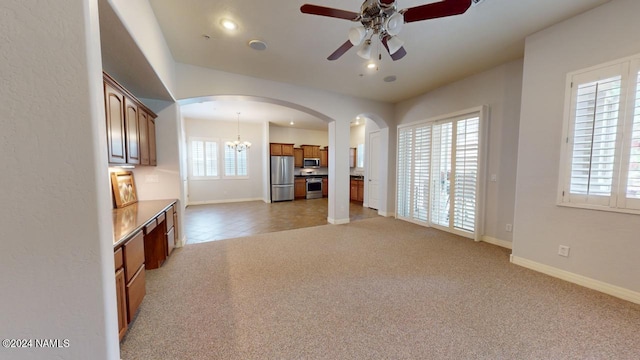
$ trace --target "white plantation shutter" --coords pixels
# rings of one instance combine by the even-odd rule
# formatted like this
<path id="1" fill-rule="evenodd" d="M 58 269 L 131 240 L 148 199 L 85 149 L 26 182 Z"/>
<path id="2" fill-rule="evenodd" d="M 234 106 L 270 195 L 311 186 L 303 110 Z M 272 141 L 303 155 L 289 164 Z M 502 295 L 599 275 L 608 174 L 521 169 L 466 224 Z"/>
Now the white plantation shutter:
<path id="1" fill-rule="evenodd" d="M 225 145 L 224 167 L 225 177 L 248 177 L 247 150 L 240 151 L 240 152 Z"/>
<path id="2" fill-rule="evenodd" d="M 615 76 L 601 80 L 578 85 L 576 91 L 576 99 L 573 141 L 573 150 L 571 168 L 570 193 L 588 196 L 600 196 L 609 197 L 612 191 L 619 109 L 620 108 L 621 76 Z"/>
<path id="3" fill-rule="evenodd" d="M 217 143 L 208 141 L 205 144 L 205 176 L 214 177 L 218 175 L 217 162 Z"/>
<path id="4" fill-rule="evenodd" d="M 398 133 L 397 209 L 399 218 L 422 224 L 435 226 L 447 231 L 478 239 L 478 225 L 481 215 L 478 210 L 480 203 L 480 184 L 481 164 L 480 159 L 482 138 L 481 127 L 481 109 L 462 115 L 432 122 L 425 122 L 399 128 Z"/>
<path id="5" fill-rule="evenodd" d="M 413 159 L 413 128 L 399 128 L 398 143 L 398 154 L 397 177 L 397 215 L 401 218 L 411 218 L 411 201 L 412 197 L 411 188 L 412 178 L 411 174 L 413 165 L 412 161 Z"/>
<path id="6" fill-rule="evenodd" d="M 456 122 L 457 132 L 455 158 L 454 209 L 454 227 L 465 231 L 474 232 L 476 216 L 476 195 L 478 183 L 479 153 L 479 117 L 476 117 Z"/>
<path id="7" fill-rule="evenodd" d="M 626 197 L 629 199 L 640 199 L 640 72 L 636 73 L 635 89 L 636 87 L 633 112 L 633 121 L 631 138 L 630 143 L 630 151 L 626 190 Z"/>
<path id="8" fill-rule="evenodd" d="M 428 222 L 428 217 L 430 190 L 431 134 L 431 126 L 427 125 L 416 128 L 415 133 L 415 152 L 413 182 L 414 191 L 413 202 L 413 218 L 418 221 L 423 222 Z"/>
<path id="9" fill-rule="evenodd" d="M 217 150 L 218 146 L 216 141 L 210 140 L 195 140 L 191 140 L 191 176 L 194 178 L 209 178 L 218 176 L 218 159 Z"/>
<path id="10" fill-rule="evenodd" d="M 433 125 L 432 175 L 431 176 L 432 180 L 431 217 L 431 223 L 447 227 L 450 227 L 450 192 L 452 145 L 452 122 Z"/>
<path id="11" fill-rule="evenodd" d="M 192 176 L 205 176 L 204 145 L 204 141 L 192 141 Z"/>
<path id="12" fill-rule="evenodd" d="M 640 54 L 600 66 L 567 74 L 568 97 L 566 101 L 565 135 L 563 145 L 562 176 L 559 183 L 558 201 L 560 205 L 593 209 L 640 214 Z"/>

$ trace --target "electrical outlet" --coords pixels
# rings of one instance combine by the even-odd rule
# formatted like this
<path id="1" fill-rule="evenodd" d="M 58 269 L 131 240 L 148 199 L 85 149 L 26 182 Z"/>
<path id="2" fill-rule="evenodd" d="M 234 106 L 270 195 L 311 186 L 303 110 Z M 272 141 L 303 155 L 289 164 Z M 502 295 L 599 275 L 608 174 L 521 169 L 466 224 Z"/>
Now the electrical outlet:
<path id="1" fill-rule="evenodd" d="M 505 230 L 508 232 L 512 232 L 512 224 L 506 224 Z"/>
<path id="2" fill-rule="evenodd" d="M 569 246 L 561 245 L 559 246 L 558 255 L 565 257 L 567 257 L 569 256 L 570 248 Z"/>

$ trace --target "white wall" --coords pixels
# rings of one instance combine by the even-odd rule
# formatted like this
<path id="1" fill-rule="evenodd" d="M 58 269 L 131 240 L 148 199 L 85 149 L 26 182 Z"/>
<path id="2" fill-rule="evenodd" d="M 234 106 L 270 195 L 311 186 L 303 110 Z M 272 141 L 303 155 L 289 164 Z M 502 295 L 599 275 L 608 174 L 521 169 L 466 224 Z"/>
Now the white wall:
<path id="1" fill-rule="evenodd" d="M 566 272 L 575 274 L 636 292 L 636 301 L 640 301 L 639 261 L 640 247 L 640 216 L 560 207 L 556 205 L 563 118 L 566 73 L 634 54 L 640 53 L 640 23 L 637 18 L 640 13 L 640 2 L 636 0 L 614 0 L 606 4 L 533 35 L 526 39 L 518 160 L 518 169 L 513 252 L 514 256 Z M 559 244 L 571 246 L 570 257 L 566 258 L 557 255 Z"/>
<path id="2" fill-rule="evenodd" d="M 0 291 L 0 339 L 69 339 L 69 347 L 60 349 L 35 348 L 23 349 L 0 349 L 0 359 L 119 359 L 113 253 L 113 235 L 107 163 L 97 5 L 96 0 L 72 0 L 61 2 L 46 2 L 31 0 L 4 0 L 0 12 L 0 47 L 2 54 L 0 65 L 0 96 L 3 102 L 0 111 L 0 165 L 3 169 L 0 190 L 0 225 L 2 232 Z"/>
<path id="3" fill-rule="evenodd" d="M 485 205 L 485 235 L 506 245 L 512 240 L 512 233 L 506 231 L 506 224 L 513 224 L 513 213 L 515 198 L 516 169 L 522 78 L 523 60 L 517 60 L 499 66 L 489 70 L 443 87 L 397 105 L 396 110 L 397 124 L 406 124 L 482 105 L 488 105 L 490 110 L 489 123 L 487 175 L 496 174 L 497 182 L 487 182 Z"/>
<path id="4" fill-rule="evenodd" d="M 264 125 L 260 123 L 240 123 L 240 130 L 241 139 L 251 142 L 252 146 L 248 153 L 248 179 L 227 179 L 223 178 L 208 180 L 188 180 L 189 196 L 189 204 L 196 204 L 243 201 L 269 199 L 268 194 L 263 194 L 264 168 L 264 159 L 269 155 L 265 152 L 266 146 L 264 139 Z M 204 137 L 221 139 L 222 146 L 227 140 L 235 140 L 237 136 L 237 122 L 212 121 L 184 118 L 186 141 L 191 137 Z M 223 149 L 219 147 L 220 155 L 219 160 L 222 161 Z"/>
<path id="5" fill-rule="evenodd" d="M 365 142 L 365 121 L 363 121 L 360 125 L 352 126 L 350 128 L 350 147 L 357 147 L 358 144 L 364 144 Z"/>
<path id="6" fill-rule="evenodd" d="M 158 77 L 172 94 L 175 90 L 175 63 L 157 20 L 148 0 L 139 0 L 135 1 L 127 0 L 107 0 L 118 16 L 132 37 L 155 71 Z"/>
<path id="7" fill-rule="evenodd" d="M 307 145 L 311 145 L 328 146 L 328 131 L 290 128 L 278 126 L 270 124 L 269 127 L 269 142 L 289 143 L 293 143 L 295 147 L 306 144 Z"/>

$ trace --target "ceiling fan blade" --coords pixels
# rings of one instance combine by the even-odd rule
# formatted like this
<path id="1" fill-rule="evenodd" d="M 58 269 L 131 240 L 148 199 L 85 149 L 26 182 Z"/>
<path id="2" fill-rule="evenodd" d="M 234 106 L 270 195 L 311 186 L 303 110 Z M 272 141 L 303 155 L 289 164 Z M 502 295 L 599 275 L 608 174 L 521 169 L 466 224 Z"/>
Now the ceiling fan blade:
<path id="1" fill-rule="evenodd" d="M 354 12 L 343 10 L 325 7 L 315 5 L 307 4 L 303 4 L 300 9 L 302 13 L 324 16 L 349 20 L 353 21 L 357 19 L 360 14 Z"/>
<path id="2" fill-rule="evenodd" d="M 351 40 L 347 40 L 346 42 L 330 55 L 327 59 L 333 61 L 333 60 L 337 60 L 339 58 L 351 48 L 353 47 L 353 44 L 349 41 Z"/>
<path id="3" fill-rule="evenodd" d="M 405 23 L 431 19 L 463 14 L 471 6 L 472 0 L 444 0 L 439 2 L 427 4 L 406 9 L 404 12 L 404 19 Z"/>
<path id="4" fill-rule="evenodd" d="M 407 53 L 403 46 L 393 54 L 391 54 L 387 43 L 388 39 L 389 39 L 389 35 L 386 35 L 381 41 L 383 45 L 386 49 L 392 59 L 395 61 L 402 59 L 403 57 L 407 55 Z"/>

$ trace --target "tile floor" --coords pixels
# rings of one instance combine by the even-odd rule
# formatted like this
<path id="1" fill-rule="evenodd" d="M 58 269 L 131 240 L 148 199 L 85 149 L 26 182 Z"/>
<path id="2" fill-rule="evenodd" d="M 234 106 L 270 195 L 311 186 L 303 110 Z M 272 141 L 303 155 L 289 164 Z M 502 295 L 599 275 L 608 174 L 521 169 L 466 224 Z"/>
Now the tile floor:
<path id="1" fill-rule="evenodd" d="M 328 198 L 300 200 L 272 203 L 265 203 L 261 201 L 234 203 L 188 206 L 185 213 L 185 232 L 188 244 L 232 238 L 299 228 L 323 225 L 327 224 L 328 204 Z M 363 207 L 361 203 L 350 202 L 350 221 L 379 216 L 376 210 Z"/>

